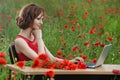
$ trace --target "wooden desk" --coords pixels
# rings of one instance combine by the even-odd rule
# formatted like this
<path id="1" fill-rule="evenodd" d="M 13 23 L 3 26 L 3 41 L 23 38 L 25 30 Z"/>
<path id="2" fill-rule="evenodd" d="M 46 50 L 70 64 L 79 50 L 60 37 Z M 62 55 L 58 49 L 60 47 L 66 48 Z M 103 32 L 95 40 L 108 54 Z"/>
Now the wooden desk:
<path id="1" fill-rule="evenodd" d="M 116 74 L 112 73 L 112 70 L 115 69 L 120 69 L 120 65 L 113 65 L 109 64 L 106 64 L 102 65 L 102 66 L 95 69 L 83 69 L 69 70 L 54 69 L 53 70 L 56 76 L 57 75 L 63 75 L 61 76 L 66 75 L 71 75 L 69 77 L 72 75 L 76 75 L 80 77 L 79 75 L 83 75 L 81 76 L 85 75 L 91 75 L 89 76 L 94 75 L 92 76 L 99 75 L 104 75 L 104 76 L 108 75 L 108 77 L 112 75 L 113 76 Z M 25 66 L 23 69 L 20 68 L 15 65 L 9 64 L 7 64 L 7 68 L 9 68 L 11 70 L 20 70 L 22 74 L 27 75 L 44 75 L 44 73 L 48 71 L 49 70 L 51 69 L 39 68 L 34 68 L 34 69 L 30 67 Z M 102 79 L 100 80 L 104 80 L 105 79 Z M 120 78 L 120 75 L 118 75 L 119 76 Z M 91 80 L 93 79 L 92 77 Z M 110 80 L 108 79 L 107 79 L 106 80 Z M 87 76 L 83 76 L 85 77 Z M 90 80 L 90 78 L 88 79 Z M 58 80 L 57 78 L 56 80 Z M 72 80 L 71 78 L 70 80 Z M 75 80 L 77 80 L 76 78 Z"/>
<path id="2" fill-rule="evenodd" d="M 115 73 L 112 73 L 112 70 L 115 69 L 120 69 L 120 65 L 113 65 L 109 64 L 106 64 L 102 65 L 102 66 L 95 69 L 83 69 L 69 70 L 54 69 L 53 70 L 57 76 L 57 74 L 97 74 L 110 75 L 108 74 L 112 75 Z M 19 69 L 20 70 L 22 74 L 27 75 L 42 75 L 49 70 L 51 69 L 39 68 L 34 68 L 34 69 L 30 67 L 25 66 L 23 69 L 20 68 L 15 65 L 9 64 L 7 64 L 7 67 L 12 70 L 16 70 Z"/>

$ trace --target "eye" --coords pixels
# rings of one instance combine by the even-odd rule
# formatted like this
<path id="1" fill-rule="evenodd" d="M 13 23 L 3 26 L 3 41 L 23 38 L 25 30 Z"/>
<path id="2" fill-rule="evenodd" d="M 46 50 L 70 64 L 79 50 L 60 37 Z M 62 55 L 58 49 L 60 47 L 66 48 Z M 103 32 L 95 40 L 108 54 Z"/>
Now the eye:
<path id="1" fill-rule="evenodd" d="M 42 18 L 37 18 L 37 20 L 40 20 Z"/>
<path id="2" fill-rule="evenodd" d="M 35 18 L 38 20 L 43 20 L 45 18 L 42 16 L 40 17 Z"/>

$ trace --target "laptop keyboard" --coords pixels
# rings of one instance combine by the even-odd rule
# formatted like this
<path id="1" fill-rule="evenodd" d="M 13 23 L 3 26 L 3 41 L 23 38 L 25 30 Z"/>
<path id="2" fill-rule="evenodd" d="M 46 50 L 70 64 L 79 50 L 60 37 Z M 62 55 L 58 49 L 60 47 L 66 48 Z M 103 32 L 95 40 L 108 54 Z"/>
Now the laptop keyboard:
<path id="1" fill-rule="evenodd" d="M 95 66 L 95 64 L 90 62 L 85 62 L 86 66 Z"/>

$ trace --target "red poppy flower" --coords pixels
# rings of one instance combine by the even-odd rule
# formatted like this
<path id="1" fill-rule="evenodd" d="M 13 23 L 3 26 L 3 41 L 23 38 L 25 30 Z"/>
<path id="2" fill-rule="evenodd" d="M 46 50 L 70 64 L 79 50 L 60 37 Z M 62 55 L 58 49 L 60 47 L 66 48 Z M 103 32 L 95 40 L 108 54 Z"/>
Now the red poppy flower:
<path id="1" fill-rule="evenodd" d="M 72 65 L 71 68 L 71 70 L 76 70 L 77 68 L 77 66 L 76 65 Z"/>
<path id="2" fill-rule="evenodd" d="M 73 5 L 71 5 L 70 8 L 73 9 L 76 7 Z"/>
<path id="3" fill-rule="evenodd" d="M 55 75 L 53 71 L 48 71 L 44 74 L 48 77 L 53 78 Z"/>
<path id="4" fill-rule="evenodd" d="M 75 27 L 73 25 L 71 28 L 72 31 L 75 31 Z"/>
<path id="5" fill-rule="evenodd" d="M 64 28 L 67 29 L 68 27 L 68 25 L 65 25 Z"/>
<path id="6" fill-rule="evenodd" d="M 108 14 L 110 13 L 107 11 L 105 11 L 106 16 Z"/>
<path id="7" fill-rule="evenodd" d="M 19 63 L 18 61 L 16 65 L 19 66 L 17 67 L 23 68 L 25 64 L 25 62 L 23 61 L 19 61 Z"/>
<path id="8" fill-rule="evenodd" d="M 2 31 L 2 27 L 0 25 L 0 33 Z"/>
<path id="9" fill-rule="evenodd" d="M 107 0 L 102 0 L 102 3 L 105 3 L 106 1 Z"/>
<path id="10" fill-rule="evenodd" d="M 0 14 L 0 17 L 4 17 L 4 14 Z"/>
<path id="11" fill-rule="evenodd" d="M 65 63 L 63 61 L 58 63 L 58 68 L 61 69 L 65 66 Z"/>
<path id="12" fill-rule="evenodd" d="M 65 48 L 67 44 L 66 43 L 65 41 L 62 46 L 63 46 L 63 48 L 64 50 L 64 46 Z"/>
<path id="13" fill-rule="evenodd" d="M 65 66 L 65 70 L 70 70 L 70 67 L 69 66 Z"/>
<path id="14" fill-rule="evenodd" d="M 64 15 L 63 11 L 62 10 L 58 10 L 57 12 L 57 16 L 60 17 Z"/>
<path id="15" fill-rule="evenodd" d="M 7 64 L 6 60 L 4 58 L 0 57 L 0 64 L 5 65 Z"/>
<path id="16" fill-rule="evenodd" d="M 73 19 L 68 21 L 69 24 L 75 24 L 77 22 L 77 18 L 75 18 Z"/>
<path id="17" fill-rule="evenodd" d="M 17 71 L 11 71 L 13 72 L 11 73 L 16 75 L 17 73 Z"/>
<path id="18" fill-rule="evenodd" d="M 10 21 L 12 17 L 12 15 L 8 15 L 7 17 L 9 22 Z"/>
<path id="19" fill-rule="evenodd" d="M 86 26 L 83 26 L 84 29 L 86 29 Z"/>
<path id="20" fill-rule="evenodd" d="M 84 15 L 88 15 L 88 11 L 86 11 L 85 10 Z"/>
<path id="21" fill-rule="evenodd" d="M 106 39 L 109 41 L 112 41 L 114 39 L 110 37 Z"/>
<path id="22" fill-rule="evenodd" d="M 118 51 L 120 54 L 120 49 Z"/>
<path id="23" fill-rule="evenodd" d="M 97 29 L 92 29 L 88 32 L 91 34 L 95 34 L 96 30 Z"/>
<path id="24" fill-rule="evenodd" d="M 38 58 L 44 60 L 47 58 L 48 58 L 46 54 L 45 53 L 41 53 L 43 54 L 40 54 Z"/>
<path id="25" fill-rule="evenodd" d="M 64 41 L 64 36 L 62 34 L 61 39 L 61 41 Z"/>
<path id="26" fill-rule="evenodd" d="M 104 35 L 107 36 L 109 35 L 109 32 L 105 32 Z"/>
<path id="27" fill-rule="evenodd" d="M 120 7 L 118 10 L 119 14 L 120 12 Z"/>
<path id="28" fill-rule="evenodd" d="M 82 55 L 84 54 L 80 53 L 80 57 L 84 56 Z"/>
<path id="29" fill-rule="evenodd" d="M 105 27 L 101 24 L 99 24 L 98 27 L 99 29 L 103 29 L 101 28 Z"/>
<path id="30" fill-rule="evenodd" d="M 78 38 L 82 39 L 84 37 L 81 33 L 80 35 L 79 33 Z"/>
<path id="31" fill-rule="evenodd" d="M 100 36 L 102 35 L 102 32 L 98 32 L 97 35 Z"/>
<path id="32" fill-rule="evenodd" d="M 100 44 L 101 47 L 104 47 L 106 45 L 104 44 Z"/>
<path id="33" fill-rule="evenodd" d="M 81 65 L 81 69 L 86 69 L 86 67 L 87 67 L 85 63 L 82 63 Z"/>
<path id="34" fill-rule="evenodd" d="M 68 66 L 70 70 L 74 70 L 78 67 L 72 62 L 70 62 Z"/>
<path id="35" fill-rule="evenodd" d="M 87 19 L 87 15 L 84 15 L 83 18 L 84 19 L 86 20 Z"/>
<path id="36" fill-rule="evenodd" d="M 72 17 L 76 14 L 74 13 L 70 13 L 69 16 Z"/>
<path id="37" fill-rule="evenodd" d="M 110 13 L 114 11 L 111 7 L 108 11 Z"/>
<path id="38" fill-rule="evenodd" d="M 71 54 L 67 56 L 68 59 L 72 59 L 74 56 Z"/>
<path id="39" fill-rule="evenodd" d="M 116 74 L 120 74 L 120 70 L 116 69 L 113 69 L 112 72 Z"/>
<path id="40" fill-rule="evenodd" d="M 85 41 L 84 44 L 85 46 L 89 46 L 89 41 Z"/>
<path id="41" fill-rule="evenodd" d="M 92 63 L 96 63 L 96 59 L 92 59 Z"/>
<path id="42" fill-rule="evenodd" d="M 78 68 L 81 69 L 86 69 L 86 64 L 82 62 L 78 62 Z"/>
<path id="43" fill-rule="evenodd" d="M 78 46 L 73 46 L 72 48 L 72 52 L 79 52 L 79 50 Z"/>
<path id="44" fill-rule="evenodd" d="M 103 16 L 99 16 L 99 19 L 102 20 L 103 18 Z"/>
<path id="45" fill-rule="evenodd" d="M 99 41 L 99 40 L 93 45 L 98 46 L 102 43 Z"/>
<path id="46" fill-rule="evenodd" d="M 118 44 L 120 44 L 120 40 L 118 40 Z"/>
<path id="47" fill-rule="evenodd" d="M 48 66 L 47 65 L 52 63 L 50 59 L 48 58 L 44 60 L 43 61 L 43 62 L 39 64 L 41 64 L 40 67 L 42 65 L 44 67 Z M 39 66 L 38 65 L 38 67 L 39 67 Z"/>
<path id="48" fill-rule="evenodd" d="M 87 56 L 83 55 L 82 58 L 85 60 L 87 60 Z"/>
<path id="49" fill-rule="evenodd" d="M 40 58 L 37 58 L 33 61 L 32 68 L 39 68 L 43 65 L 42 64 L 39 59 Z"/>
<path id="50" fill-rule="evenodd" d="M 11 76 L 6 76 L 7 80 L 10 80 L 11 78 Z"/>
<path id="51" fill-rule="evenodd" d="M 65 60 L 62 61 L 66 64 L 64 65 L 68 65 L 70 61 L 65 59 Z"/>
<path id="52" fill-rule="evenodd" d="M 85 0 L 89 3 L 91 3 L 91 0 Z"/>
<path id="53" fill-rule="evenodd" d="M 6 53 L 5 55 L 5 52 L 0 52 L 0 57 L 5 57 Z"/>
<path id="54" fill-rule="evenodd" d="M 62 54 L 62 50 L 58 50 L 57 53 L 57 55 L 61 55 Z"/>

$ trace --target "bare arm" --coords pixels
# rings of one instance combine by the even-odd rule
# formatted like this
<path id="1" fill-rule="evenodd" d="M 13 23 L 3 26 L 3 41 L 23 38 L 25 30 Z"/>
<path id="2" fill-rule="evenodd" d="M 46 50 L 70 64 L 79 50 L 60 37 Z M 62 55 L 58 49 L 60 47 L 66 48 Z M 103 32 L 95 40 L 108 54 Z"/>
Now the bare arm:
<path id="1" fill-rule="evenodd" d="M 23 39 L 19 38 L 15 40 L 15 46 L 18 51 L 23 53 L 24 55 L 33 60 L 38 57 L 37 53 L 31 49 L 28 45 Z"/>
<path id="2" fill-rule="evenodd" d="M 49 51 L 45 45 L 44 45 L 46 50 L 46 54 L 50 57 L 48 58 L 51 58 L 53 62 L 57 61 L 60 62 L 64 60 L 53 56 L 51 52 Z M 44 42 L 43 41 L 43 43 L 44 43 Z"/>
<path id="3" fill-rule="evenodd" d="M 43 39 L 42 38 L 42 31 L 39 29 L 37 29 L 33 31 L 33 33 L 36 37 L 38 45 L 39 53 L 39 54 L 42 53 L 46 53 L 50 59 L 54 62 L 54 61 L 58 60 L 56 61 L 63 61 L 63 59 L 61 59 L 54 57 L 51 53 L 47 48 L 44 43 Z M 46 49 L 46 52 L 45 51 Z"/>
<path id="4" fill-rule="evenodd" d="M 48 56 L 53 62 L 57 61 L 60 62 L 64 60 L 53 56 L 51 52 L 49 51 L 45 45 L 43 40 L 42 37 L 42 31 L 39 29 L 37 29 L 33 31 L 35 36 L 36 36 L 38 44 L 39 53 L 46 53 Z M 74 58 L 76 59 L 69 60 L 72 62 L 76 62 L 77 60 L 81 61 L 79 60 L 83 61 L 83 59 L 78 57 Z M 44 51 L 46 50 L 46 52 Z M 45 50 L 44 49 L 45 47 Z"/>
<path id="5" fill-rule="evenodd" d="M 47 55 L 51 58 L 53 62 L 57 61 L 60 62 L 64 60 L 53 56 L 49 50 L 48 50 L 46 46 L 45 45 Z M 73 62 L 75 63 L 80 61 L 84 62 L 84 60 L 80 57 L 75 57 L 75 58 L 68 61 Z"/>
<path id="6" fill-rule="evenodd" d="M 39 29 L 35 29 L 37 30 L 33 30 L 33 34 L 35 35 L 38 45 L 38 54 L 46 53 L 45 52 L 44 47 L 44 43 L 42 41 L 42 31 Z"/>

